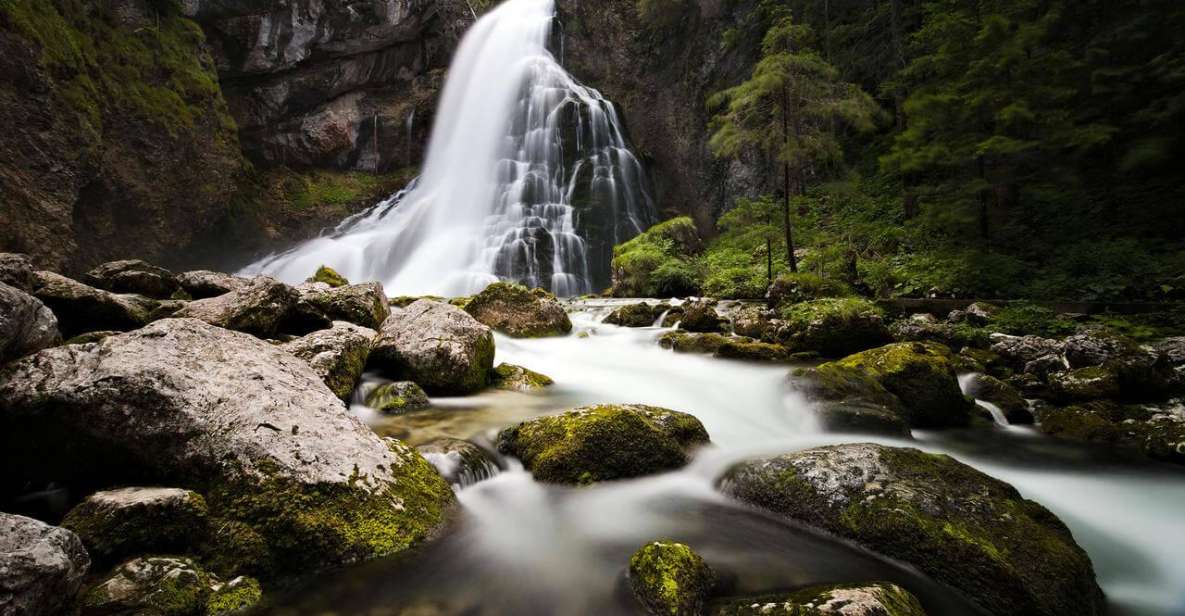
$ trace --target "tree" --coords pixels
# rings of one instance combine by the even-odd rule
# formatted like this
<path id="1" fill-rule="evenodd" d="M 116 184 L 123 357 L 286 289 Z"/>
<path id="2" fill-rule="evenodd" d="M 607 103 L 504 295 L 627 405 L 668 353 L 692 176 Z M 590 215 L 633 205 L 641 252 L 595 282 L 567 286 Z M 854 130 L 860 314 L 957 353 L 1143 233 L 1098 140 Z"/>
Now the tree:
<path id="1" fill-rule="evenodd" d="M 713 95 L 708 102 L 710 108 L 720 110 L 712 120 L 710 146 L 718 157 L 736 157 L 755 149 L 778 163 L 782 169 L 783 222 L 786 245 L 786 259 L 791 271 L 797 272 L 790 202 L 793 194 L 805 194 L 809 176 L 823 176 L 827 168 L 836 166 L 844 158 L 836 126 L 841 124 L 860 130 L 871 130 L 878 109 L 874 101 L 857 86 L 842 81 L 838 72 L 812 48 L 813 34 L 810 28 L 793 22 L 789 14 L 783 13 L 776 16 L 763 39 L 760 59 L 746 82 Z"/>

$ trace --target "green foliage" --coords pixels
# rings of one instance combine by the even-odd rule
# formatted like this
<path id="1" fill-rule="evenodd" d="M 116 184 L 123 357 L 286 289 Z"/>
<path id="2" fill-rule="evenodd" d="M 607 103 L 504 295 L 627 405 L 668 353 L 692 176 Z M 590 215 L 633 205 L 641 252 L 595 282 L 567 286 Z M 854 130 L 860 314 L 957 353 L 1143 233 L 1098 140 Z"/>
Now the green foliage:
<path id="1" fill-rule="evenodd" d="M 991 327 L 1004 333 L 1019 335 L 1037 335 L 1047 337 L 1062 337 L 1073 333 L 1077 327 L 1073 321 L 1046 308 L 1025 302 L 1017 302 L 1005 306 L 991 318 Z"/>
<path id="2" fill-rule="evenodd" d="M 772 277 L 787 271 L 785 261 L 776 255 L 783 253 L 785 248 L 783 228 L 779 224 L 778 204 L 769 196 L 756 199 L 738 199 L 734 208 L 723 215 L 717 222 L 719 234 L 708 246 L 701 261 L 704 274 L 703 292 L 711 297 L 757 299 L 764 297 Z"/>
<path id="3" fill-rule="evenodd" d="M 698 234 L 693 221 L 688 217 L 680 217 L 658 224 L 632 239 L 615 247 L 612 268 L 614 272 L 614 284 L 612 294 L 619 297 L 667 297 L 693 295 L 698 293 L 700 276 L 696 266 L 696 256 L 700 250 Z"/>

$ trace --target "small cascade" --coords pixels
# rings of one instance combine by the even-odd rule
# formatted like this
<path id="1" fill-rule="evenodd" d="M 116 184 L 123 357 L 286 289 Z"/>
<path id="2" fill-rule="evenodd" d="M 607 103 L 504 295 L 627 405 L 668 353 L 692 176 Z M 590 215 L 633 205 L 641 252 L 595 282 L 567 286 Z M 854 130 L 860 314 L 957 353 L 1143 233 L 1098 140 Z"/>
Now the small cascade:
<path id="1" fill-rule="evenodd" d="M 975 404 L 987 410 L 994 422 L 998 425 L 1008 427 L 1010 423 L 1002 409 L 995 404 L 975 397 L 975 393 L 974 381 L 979 373 L 969 373 L 958 376 L 958 381 L 960 388 L 964 395 L 972 396 L 975 400 Z"/>
<path id="2" fill-rule="evenodd" d="M 412 187 L 343 222 L 336 230 L 282 254 L 272 256 L 244 268 L 246 274 L 266 273 L 293 283 L 302 280 L 321 265 L 329 265 L 352 280 L 381 280 L 392 294 L 462 295 L 475 292 L 497 279 L 510 280 L 547 289 L 561 296 L 583 294 L 609 285 L 612 247 L 634 236 L 652 223 L 655 216 L 643 168 L 629 148 L 622 122 L 611 102 L 567 73 L 548 48 L 553 39 L 554 0 L 508 0 L 480 18 L 463 39 L 449 72 L 421 176 Z M 415 112 L 406 119 L 410 142 Z"/>
<path id="3" fill-rule="evenodd" d="M 414 141 L 414 131 L 415 109 L 413 108 L 409 112 L 405 121 L 406 136 L 405 155 L 405 164 L 410 167 L 413 164 L 412 155 L 412 145 Z"/>

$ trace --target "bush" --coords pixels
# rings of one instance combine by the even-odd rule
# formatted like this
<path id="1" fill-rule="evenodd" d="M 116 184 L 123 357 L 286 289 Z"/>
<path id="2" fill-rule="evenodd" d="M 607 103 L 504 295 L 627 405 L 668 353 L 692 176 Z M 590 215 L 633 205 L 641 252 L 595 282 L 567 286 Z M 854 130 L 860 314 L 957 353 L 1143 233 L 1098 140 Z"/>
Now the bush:
<path id="1" fill-rule="evenodd" d="M 853 294 L 852 289 L 845 283 L 813 274 L 799 273 L 783 274 L 776 279 L 769 289 L 769 302 L 771 306 L 776 307 L 788 303 L 795 303 L 825 298 L 832 298 L 849 296 Z"/>
<path id="2" fill-rule="evenodd" d="M 700 277 L 695 264 L 695 255 L 699 252 L 701 245 L 694 223 L 689 217 L 679 217 L 656 225 L 638 236 L 614 248 L 612 266 L 614 279 L 611 294 L 618 297 L 668 297 L 698 294 Z"/>
<path id="3" fill-rule="evenodd" d="M 1014 335 L 1035 335 L 1055 338 L 1072 334 L 1077 328 L 1073 321 L 1046 308 L 1025 302 L 1017 302 L 1002 308 L 991 320 L 990 325 L 1001 332 Z"/>

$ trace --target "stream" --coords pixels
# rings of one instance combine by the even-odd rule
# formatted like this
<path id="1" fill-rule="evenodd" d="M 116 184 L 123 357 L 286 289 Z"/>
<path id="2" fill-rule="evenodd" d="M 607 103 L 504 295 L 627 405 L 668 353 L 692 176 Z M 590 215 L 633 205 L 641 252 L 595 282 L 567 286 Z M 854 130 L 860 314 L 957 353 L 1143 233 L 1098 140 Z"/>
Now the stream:
<path id="1" fill-rule="evenodd" d="M 755 364 L 670 352 L 655 344 L 663 328 L 626 329 L 600 323 L 619 300 L 598 300 L 573 304 L 573 333 L 567 337 L 531 340 L 497 337 L 497 359 L 549 374 L 557 382 L 544 393 L 493 392 L 465 398 L 435 399 L 431 410 L 394 417 L 381 416 L 358 404 L 352 410 L 381 434 L 421 444 L 446 435 L 489 445 L 499 430 L 519 421 L 585 404 L 615 402 L 646 403 L 692 413 L 702 421 L 713 441 L 685 469 L 660 475 L 581 488 L 537 484 L 514 460 L 503 460 L 506 471 L 458 491 L 462 511 L 451 533 L 411 555 L 367 564 L 306 581 L 278 599 L 268 613 L 279 615 L 507 614 L 522 615 L 641 614 L 623 579 L 629 557 L 643 542 L 670 537 L 693 546 L 722 577 L 728 594 L 752 594 L 815 584 L 891 580 L 916 593 L 931 616 L 979 614 L 966 598 L 910 568 L 814 530 L 779 520 L 727 500 L 714 489 L 714 480 L 739 459 L 836 443 L 869 441 L 946 453 L 1010 484 L 1059 515 L 1090 555 L 1113 614 L 1124 616 L 1185 615 L 1185 531 L 1180 520 L 1185 507 L 1185 474 L 1180 468 L 1115 458 L 1103 452 L 1051 440 L 1026 427 L 1009 426 L 934 432 L 914 431 L 915 441 L 821 432 L 807 401 L 787 389 L 790 370 L 784 365 Z"/>

